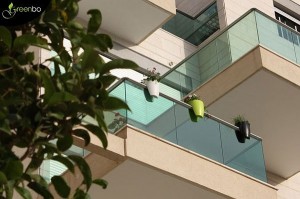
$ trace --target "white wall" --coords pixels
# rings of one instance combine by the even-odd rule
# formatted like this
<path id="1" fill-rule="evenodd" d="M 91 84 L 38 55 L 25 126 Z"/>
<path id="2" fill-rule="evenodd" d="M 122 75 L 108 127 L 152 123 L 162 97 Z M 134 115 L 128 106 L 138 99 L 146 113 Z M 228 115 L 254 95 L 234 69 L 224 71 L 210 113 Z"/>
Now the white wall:
<path id="1" fill-rule="evenodd" d="M 218 7 L 220 20 L 221 29 L 224 28 L 224 25 L 228 25 L 230 24 L 246 12 L 252 8 L 256 8 L 259 10 L 272 17 L 274 17 L 274 11 L 273 0 L 218 0 L 217 3 L 218 3 Z M 221 18 L 225 16 L 225 19 Z"/>
<path id="2" fill-rule="evenodd" d="M 116 42 L 124 46 L 133 51 L 157 62 L 169 68 L 173 67 L 196 50 L 195 46 L 172 34 L 162 29 L 158 29 L 151 35 L 146 39 L 138 45 L 136 45 L 120 40 L 116 40 Z M 112 53 L 123 58 L 131 58 L 129 52 L 123 49 L 123 52 L 119 51 L 112 51 Z M 141 62 L 140 66 L 144 68 L 151 68 L 153 67 L 148 65 L 144 65 Z M 162 73 L 165 71 L 159 71 Z"/>
<path id="3" fill-rule="evenodd" d="M 277 198 L 280 199 L 299 199 L 300 197 L 300 173 L 298 173 L 294 175 L 287 179 L 282 178 L 273 174 L 268 174 L 268 183 L 278 188 L 277 194 Z"/>

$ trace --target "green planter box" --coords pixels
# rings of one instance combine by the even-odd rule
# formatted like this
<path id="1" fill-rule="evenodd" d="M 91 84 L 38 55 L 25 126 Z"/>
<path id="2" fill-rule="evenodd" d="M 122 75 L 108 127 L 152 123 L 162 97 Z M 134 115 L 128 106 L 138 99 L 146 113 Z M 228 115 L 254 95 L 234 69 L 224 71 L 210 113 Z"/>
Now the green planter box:
<path id="1" fill-rule="evenodd" d="M 192 100 L 188 102 L 187 103 L 191 105 L 196 116 L 199 117 L 203 118 L 204 116 L 204 105 L 203 101 L 196 99 L 194 100 Z"/>

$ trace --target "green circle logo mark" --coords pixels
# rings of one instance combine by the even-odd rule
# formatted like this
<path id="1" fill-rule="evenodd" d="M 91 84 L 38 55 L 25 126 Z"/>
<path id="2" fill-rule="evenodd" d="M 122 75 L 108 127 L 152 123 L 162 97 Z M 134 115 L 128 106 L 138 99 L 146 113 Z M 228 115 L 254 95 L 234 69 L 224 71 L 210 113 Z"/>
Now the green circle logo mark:
<path id="1" fill-rule="evenodd" d="M 14 17 L 16 13 L 13 9 L 12 11 L 13 5 L 13 3 L 11 3 L 10 5 L 9 3 L 8 10 L 3 10 L 2 13 L 2 17 L 5 19 L 10 19 Z"/>
<path id="2" fill-rule="evenodd" d="M 22 1 L 2 0 L 0 7 L 0 13 L 1 11 L 0 20 L 0 25 L 9 26 L 21 25 L 30 21 L 42 14 L 47 7 L 50 2 L 50 0 L 41 0 L 43 1 L 37 0 L 24 0 Z"/>

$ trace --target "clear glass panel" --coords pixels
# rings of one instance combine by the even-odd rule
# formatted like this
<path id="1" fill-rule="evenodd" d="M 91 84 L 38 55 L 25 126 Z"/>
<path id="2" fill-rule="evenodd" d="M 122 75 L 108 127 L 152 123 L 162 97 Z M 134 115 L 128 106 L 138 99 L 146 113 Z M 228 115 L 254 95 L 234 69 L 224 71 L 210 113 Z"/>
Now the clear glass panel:
<path id="1" fill-rule="evenodd" d="M 258 39 L 254 12 L 251 12 L 246 16 L 212 41 L 205 46 L 192 56 L 187 59 L 171 72 L 161 81 L 170 86 L 177 85 L 172 88 L 179 88 L 176 90 L 186 93 L 188 93 L 211 78 L 217 74 L 222 70 L 241 57 L 252 49 L 258 45 Z M 180 78 L 180 75 L 186 76 L 184 79 Z"/>
<path id="2" fill-rule="evenodd" d="M 256 144 L 241 153 L 232 160 L 231 161 L 227 163 L 227 165 L 238 170 L 251 176 L 261 180 L 267 182 L 267 179 L 265 169 L 264 159 L 263 155 L 262 144 L 261 142 L 257 142 Z"/>
<path id="3" fill-rule="evenodd" d="M 257 25 L 259 37 L 259 40 L 262 45 L 292 61 L 296 62 L 296 57 L 294 47 L 294 40 L 293 35 L 291 30 L 278 22 L 277 23 L 257 12 L 255 12 L 256 14 Z"/>
<path id="4" fill-rule="evenodd" d="M 119 97 L 126 96 L 126 101 L 131 108 L 131 112 L 127 111 L 127 123 L 135 127 L 150 133 L 178 145 L 236 169 L 240 171 L 263 180 L 265 175 L 265 171 L 263 155 L 261 145 L 261 141 L 252 138 L 244 144 L 239 143 L 235 136 L 234 130 L 228 127 L 223 125 L 216 121 L 208 118 L 201 119 L 196 123 L 191 121 L 187 107 L 172 99 L 161 96 L 150 101 L 147 100 L 144 94 L 145 90 L 143 85 L 126 80 L 113 90 L 112 94 Z M 123 88 L 126 92 L 122 92 Z"/>
<path id="5" fill-rule="evenodd" d="M 144 88 L 138 87 L 132 83 L 126 80 L 126 101 L 129 106 L 132 110 L 127 112 L 127 120 L 128 124 L 130 124 L 148 132 L 150 132 L 157 136 L 162 137 L 168 135 L 171 131 L 175 129 L 174 106 L 174 102 L 165 98 L 160 97 L 155 99 L 151 102 L 147 101 L 144 94 Z"/>
<path id="6" fill-rule="evenodd" d="M 223 152 L 224 158 L 224 164 L 225 164 L 242 172 L 261 180 L 266 181 L 266 177 L 264 160 L 262 148 L 261 141 L 256 139 L 252 137 L 250 139 L 246 139 L 245 143 L 239 143 L 236 138 L 235 131 L 227 126 L 221 125 L 220 128 L 221 132 Z"/>
<path id="7" fill-rule="evenodd" d="M 178 144 L 179 145 L 200 154 L 217 161 L 222 163 L 223 161 L 221 144 L 219 128 L 219 124 L 215 121 L 208 119 L 202 119 L 197 122 L 192 122 L 189 117 L 188 109 L 179 105 L 176 105 L 175 111 L 176 117 L 176 125 Z"/>
<path id="8" fill-rule="evenodd" d="M 203 12 L 199 14 L 200 15 L 194 18 L 187 15 L 178 11 L 177 10 L 176 16 L 175 16 L 165 24 L 164 24 L 162 28 L 171 33 L 195 45 L 199 45 L 201 43 L 216 31 L 219 29 L 219 21 L 218 17 L 217 6 L 215 2 L 213 5 L 212 5 Z"/>
<path id="9" fill-rule="evenodd" d="M 292 32 L 293 41 L 294 45 L 295 54 L 296 58 L 296 61 L 299 65 L 300 63 L 300 34 Z"/>
<path id="10" fill-rule="evenodd" d="M 231 57 L 231 61 L 233 62 L 240 58 L 240 57 L 244 55 L 256 46 L 258 45 L 258 40 L 257 31 L 254 12 L 251 12 L 228 30 L 228 37 L 230 45 Z"/>

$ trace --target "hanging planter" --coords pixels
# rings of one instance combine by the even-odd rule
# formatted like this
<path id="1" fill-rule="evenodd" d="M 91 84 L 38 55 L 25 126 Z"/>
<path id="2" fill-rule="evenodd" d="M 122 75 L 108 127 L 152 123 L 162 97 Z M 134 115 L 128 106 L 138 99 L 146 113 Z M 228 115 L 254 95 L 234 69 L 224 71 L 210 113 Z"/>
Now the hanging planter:
<path id="1" fill-rule="evenodd" d="M 150 94 L 147 88 L 144 88 L 143 90 L 146 101 L 151 102 L 153 102 L 153 99 L 154 97 L 150 95 Z"/>
<path id="2" fill-rule="evenodd" d="M 156 68 L 151 69 L 153 70 L 149 70 L 149 73 L 145 76 L 148 76 L 141 82 L 144 83 L 147 87 L 147 89 L 150 95 L 150 96 L 155 97 L 157 98 L 159 95 L 159 87 L 160 73 L 158 72 L 156 72 Z"/>
<path id="3" fill-rule="evenodd" d="M 145 83 L 147 87 L 149 94 L 154 97 L 158 97 L 159 95 L 159 82 L 157 80 L 151 81 L 153 80 L 145 80 Z"/>
<path id="4" fill-rule="evenodd" d="M 198 98 L 197 95 L 193 94 L 194 95 L 189 95 L 184 101 L 192 106 L 192 110 L 193 110 L 195 116 L 198 117 L 203 118 L 204 116 L 204 105 L 203 101 Z M 192 122 L 193 121 L 195 120 L 195 119 L 191 117 Z M 191 116 L 191 114 L 189 115 Z"/>
<path id="5" fill-rule="evenodd" d="M 250 123 L 241 116 L 237 116 L 234 120 L 235 125 L 239 128 L 239 130 L 235 130 L 235 133 L 237 138 L 240 143 L 245 143 L 246 138 L 247 139 L 250 139 L 251 134 L 250 129 Z"/>
<path id="6" fill-rule="evenodd" d="M 199 117 L 196 116 L 192 108 L 191 108 L 187 111 L 189 111 L 189 115 L 192 122 L 198 122 L 199 118 Z"/>

